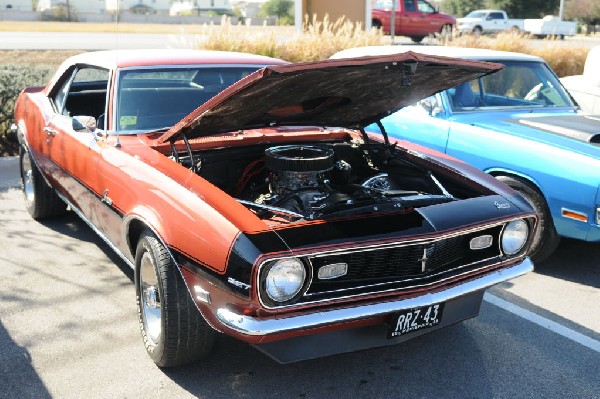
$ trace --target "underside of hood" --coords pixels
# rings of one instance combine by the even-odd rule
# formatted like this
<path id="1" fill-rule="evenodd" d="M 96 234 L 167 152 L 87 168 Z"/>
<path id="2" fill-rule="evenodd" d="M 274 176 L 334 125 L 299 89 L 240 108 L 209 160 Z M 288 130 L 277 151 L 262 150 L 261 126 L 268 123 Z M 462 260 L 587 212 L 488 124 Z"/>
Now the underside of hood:
<path id="1" fill-rule="evenodd" d="M 493 72 L 502 68 L 501 64 L 424 55 L 412 52 L 391 55 L 321 61 L 265 67 L 259 70 L 231 86 L 195 110 L 159 138 L 159 143 L 178 140 L 184 137 L 189 139 L 226 132 L 274 126 L 315 126 L 360 129 L 404 107 L 440 91 Z"/>

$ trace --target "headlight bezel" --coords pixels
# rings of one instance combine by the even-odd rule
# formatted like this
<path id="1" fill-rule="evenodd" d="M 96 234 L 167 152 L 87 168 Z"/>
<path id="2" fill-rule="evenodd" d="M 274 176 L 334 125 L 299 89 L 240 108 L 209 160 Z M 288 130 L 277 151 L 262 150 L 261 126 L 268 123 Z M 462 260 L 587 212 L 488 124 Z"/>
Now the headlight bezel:
<path id="1" fill-rule="evenodd" d="M 500 234 L 499 241 L 501 251 L 504 256 L 509 256 L 511 257 L 516 256 L 524 252 L 528 247 L 528 243 L 530 242 L 532 231 L 532 226 L 530 222 L 526 219 L 514 219 L 505 223 Z M 514 247 L 507 251 L 507 244 L 505 244 L 505 238 L 511 238 L 505 235 L 516 231 L 511 229 L 511 226 L 519 225 L 524 226 L 525 229 L 523 230 L 525 235 L 520 244 L 516 247 L 512 244 L 510 244 Z"/>
<path id="2" fill-rule="evenodd" d="M 258 293 L 261 303 L 267 308 L 276 308 L 294 304 L 301 298 L 308 288 L 312 279 L 312 273 L 311 269 L 301 257 L 283 257 L 266 261 L 261 265 L 259 273 L 258 286 L 259 291 Z M 297 290 L 295 290 L 294 294 L 280 301 L 274 298 L 269 292 L 268 284 L 270 284 L 269 280 L 270 274 L 277 266 L 286 262 L 287 261 L 291 261 L 299 266 L 301 265 L 304 274 L 302 282 Z"/>

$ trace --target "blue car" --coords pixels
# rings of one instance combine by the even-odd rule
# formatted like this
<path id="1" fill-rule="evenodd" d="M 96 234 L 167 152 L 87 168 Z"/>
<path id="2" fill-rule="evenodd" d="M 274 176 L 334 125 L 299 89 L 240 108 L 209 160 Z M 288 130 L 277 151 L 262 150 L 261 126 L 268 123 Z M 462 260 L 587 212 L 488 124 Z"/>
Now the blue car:
<path id="1" fill-rule="evenodd" d="M 379 46 L 350 49 L 338 53 L 332 58 L 349 58 L 412 51 L 433 55 L 448 56 L 501 63 L 506 65 L 501 71 L 444 91 L 396 112 L 383 120 L 381 125 L 370 126 L 367 130 L 385 133 L 391 138 L 407 140 L 441 151 L 475 166 L 496 177 L 520 193 L 536 210 L 540 216 L 540 222 L 530 254 L 533 259 L 539 262 L 551 255 L 562 237 L 600 242 L 600 116 L 584 115 L 542 58 L 522 54 L 488 50 L 435 46 Z M 438 79 L 445 79 L 442 73 Z"/>

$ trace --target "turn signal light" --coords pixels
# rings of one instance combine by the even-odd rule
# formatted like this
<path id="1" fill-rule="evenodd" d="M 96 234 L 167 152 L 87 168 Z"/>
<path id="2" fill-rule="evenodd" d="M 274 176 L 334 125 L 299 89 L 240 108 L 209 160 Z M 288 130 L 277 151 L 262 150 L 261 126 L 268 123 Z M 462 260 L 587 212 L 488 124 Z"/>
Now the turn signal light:
<path id="1" fill-rule="evenodd" d="M 331 279 L 343 276 L 343 275 L 347 274 L 348 269 L 348 265 L 345 263 L 334 263 L 336 264 L 331 264 L 320 267 L 318 271 L 318 279 Z"/>
<path id="2" fill-rule="evenodd" d="M 492 245 L 493 239 L 491 235 L 482 235 L 471 239 L 469 245 L 471 250 L 476 250 L 488 248 Z"/>
<path id="3" fill-rule="evenodd" d="M 587 222 L 589 220 L 588 219 L 587 215 L 582 213 L 570 210 L 563 208 L 561 211 L 562 216 L 568 218 L 579 221 L 583 222 Z"/>

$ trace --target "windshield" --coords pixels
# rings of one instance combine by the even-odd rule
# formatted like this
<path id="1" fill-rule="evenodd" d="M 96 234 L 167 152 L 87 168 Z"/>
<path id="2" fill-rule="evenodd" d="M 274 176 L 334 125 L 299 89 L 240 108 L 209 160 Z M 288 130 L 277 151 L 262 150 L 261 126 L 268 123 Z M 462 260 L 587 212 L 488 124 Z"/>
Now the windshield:
<path id="1" fill-rule="evenodd" d="M 124 70 L 120 72 L 116 100 L 116 129 L 121 133 L 135 133 L 169 128 L 214 96 L 232 84 L 254 72 L 262 66 L 200 66 L 198 67 L 167 67 Z"/>
<path id="2" fill-rule="evenodd" d="M 481 18 L 485 17 L 486 13 L 485 12 L 477 11 L 473 11 L 465 16 L 465 18 Z"/>
<path id="3" fill-rule="evenodd" d="M 544 63 L 536 62 L 503 62 L 507 67 L 493 74 L 460 85 L 446 91 L 452 110 L 458 112 L 496 110 L 520 108 L 533 108 L 575 107 L 567 93 L 551 70 Z"/>

